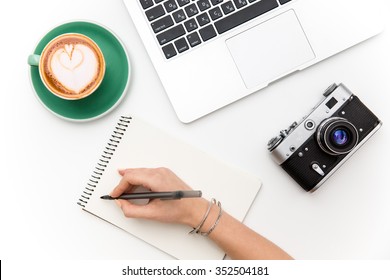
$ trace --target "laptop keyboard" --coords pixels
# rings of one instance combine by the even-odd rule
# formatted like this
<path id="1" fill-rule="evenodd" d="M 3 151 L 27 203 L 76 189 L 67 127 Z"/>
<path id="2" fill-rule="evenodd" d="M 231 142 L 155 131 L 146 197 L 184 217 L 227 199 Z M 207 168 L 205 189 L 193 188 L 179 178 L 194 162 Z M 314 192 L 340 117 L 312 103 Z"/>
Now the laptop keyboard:
<path id="1" fill-rule="evenodd" d="M 149 22 L 166 58 L 169 59 L 175 56 L 179 53 L 183 53 L 246 22 L 266 13 L 292 0 L 185 0 L 138 0 L 145 12 L 146 17 Z"/>

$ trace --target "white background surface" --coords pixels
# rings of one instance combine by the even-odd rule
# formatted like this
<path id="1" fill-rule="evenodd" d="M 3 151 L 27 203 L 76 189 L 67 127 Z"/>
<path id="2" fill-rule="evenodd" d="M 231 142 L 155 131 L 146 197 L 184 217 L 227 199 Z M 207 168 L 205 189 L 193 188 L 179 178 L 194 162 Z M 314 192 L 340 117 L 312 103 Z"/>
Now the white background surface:
<path id="1" fill-rule="evenodd" d="M 386 29 L 382 34 L 310 68 L 286 78 L 265 89 L 186 126 L 178 121 L 121 0 L 8 1 L 0 8 L 1 54 L 0 80 L 2 99 L 0 105 L 1 138 L 0 259 L 27 257 L 37 258 L 70 259 L 170 259 L 168 255 L 107 223 L 79 209 L 76 202 L 94 166 L 117 117 L 124 113 L 134 114 L 221 159 L 260 176 L 264 184 L 244 223 L 276 243 L 297 259 L 390 259 L 390 189 L 389 184 L 390 102 L 390 17 L 388 16 Z M 92 20 L 107 26 L 121 38 L 127 47 L 133 69 L 129 91 L 120 106 L 104 118 L 88 123 L 74 123 L 61 120 L 49 112 L 36 100 L 29 82 L 27 59 L 41 37 L 50 29 L 64 22 L 77 19 Z M 294 121 L 304 116 L 321 98 L 322 93 L 332 82 L 344 82 L 384 123 L 383 127 L 334 175 L 314 194 L 305 193 L 269 156 L 266 146 L 269 139 Z M 390 3 L 386 1 L 387 15 L 390 14 Z M 245 191 L 245 186 L 237 186 L 237 191 Z"/>

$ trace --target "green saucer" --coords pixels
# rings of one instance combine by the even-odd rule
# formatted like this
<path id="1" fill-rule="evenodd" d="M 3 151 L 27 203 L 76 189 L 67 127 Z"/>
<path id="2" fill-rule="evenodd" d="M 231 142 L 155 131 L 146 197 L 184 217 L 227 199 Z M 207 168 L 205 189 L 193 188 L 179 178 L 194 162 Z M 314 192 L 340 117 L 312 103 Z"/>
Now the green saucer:
<path id="1" fill-rule="evenodd" d="M 104 78 L 100 86 L 94 93 L 87 97 L 80 100 L 64 100 L 54 95 L 45 87 L 40 78 L 38 67 L 31 66 L 30 72 L 31 82 L 34 90 L 38 98 L 47 109 L 56 115 L 62 118 L 73 121 L 89 121 L 103 116 L 115 108 L 123 98 L 126 93 L 129 84 L 130 76 L 130 66 L 129 59 L 124 46 L 119 39 L 111 32 L 104 27 L 95 23 L 80 21 L 66 23 L 55 28 L 48 32 L 40 41 L 34 51 L 34 54 L 41 54 L 46 44 L 54 38 L 64 33 L 80 33 L 89 37 L 97 43 L 102 51 L 106 62 L 106 69 Z"/>

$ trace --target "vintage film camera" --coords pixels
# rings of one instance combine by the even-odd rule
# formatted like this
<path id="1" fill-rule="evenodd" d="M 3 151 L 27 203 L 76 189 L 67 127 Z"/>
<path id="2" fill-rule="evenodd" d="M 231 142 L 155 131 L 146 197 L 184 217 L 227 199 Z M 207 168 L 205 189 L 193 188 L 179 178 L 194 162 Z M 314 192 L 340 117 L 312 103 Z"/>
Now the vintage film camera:
<path id="1" fill-rule="evenodd" d="M 360 147 L 381 127 L 381 121 L 350 91 L 342 84 L 337 85 L 333 84 L 324 93 L 325 98 L 312 110 L 308 116 L 304 117 L 300 123 L 294 122 L 288 129 L 280 131 L 280 135 L 271 139 L 267 145 L 273 159 L 296 181 L 307 191 L 313 192 L 327 179 Z"/>

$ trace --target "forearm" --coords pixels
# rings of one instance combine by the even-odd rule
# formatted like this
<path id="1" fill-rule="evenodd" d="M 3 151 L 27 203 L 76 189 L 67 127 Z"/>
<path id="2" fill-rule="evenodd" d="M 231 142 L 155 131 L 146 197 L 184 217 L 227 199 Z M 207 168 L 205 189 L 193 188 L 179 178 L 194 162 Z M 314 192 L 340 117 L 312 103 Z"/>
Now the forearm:
<path id="1" fill-rule="evenodd" d="M 233 259 L 292 259 L 289 255 L 276 245 L 267 239 L 258 234 L 225 212 L 223 212 L 216 227 L 210 234 L 208 238 L 212 239 L 220 248 L 224 250 L 227 255 Z M 202 232 L 206 232 L 214 225 L 219 213 L 219 208 L 214 204 L 209 215 L 201 229 Z"/>

